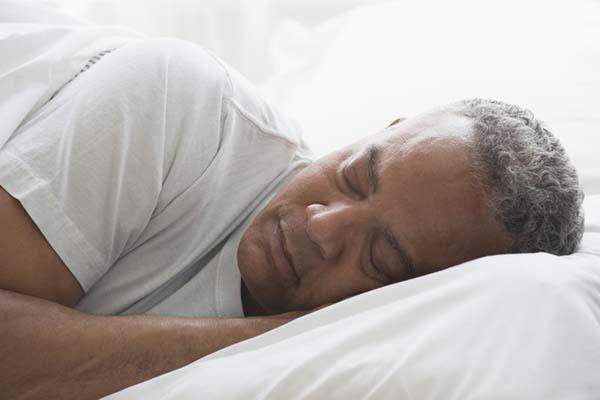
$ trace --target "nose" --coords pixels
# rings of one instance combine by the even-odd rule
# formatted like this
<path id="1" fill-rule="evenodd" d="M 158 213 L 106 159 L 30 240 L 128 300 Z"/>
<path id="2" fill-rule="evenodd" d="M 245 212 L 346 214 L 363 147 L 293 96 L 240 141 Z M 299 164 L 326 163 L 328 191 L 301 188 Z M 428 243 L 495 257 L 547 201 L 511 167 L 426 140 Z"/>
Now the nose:
<path id="1" fill-rule="evenodd" d="M 366 211 L 360 207 L 342 203 L 333 203 L 325 205 L 317 203 L 313 203 L 306 207 L 307 217 L 307 224 L 306 228 L 309 239 L 319 246 L 322 255 L 324 259 L 331 259 L 336 257 L 343 251 L 345 246 L 356 242 L 356 237 L 361 227 L 365 226 Z"/>

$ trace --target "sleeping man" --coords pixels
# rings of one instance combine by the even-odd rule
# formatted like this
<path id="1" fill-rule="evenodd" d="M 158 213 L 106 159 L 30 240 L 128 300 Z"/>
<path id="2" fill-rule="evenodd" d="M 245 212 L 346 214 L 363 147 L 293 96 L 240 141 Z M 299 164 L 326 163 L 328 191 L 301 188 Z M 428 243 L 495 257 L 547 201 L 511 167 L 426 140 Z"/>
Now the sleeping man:
<path id="1" fill-rule="evenodd" d="M 145 39 L 102 52 L 48 102 L 27 117 L 0 150 L 0 354 L 0 389 L 6 397 L 94 399 L 182 366 L 226 346 L 259 335 L 315 309 L 373 289 L 426 275 L 482 256 L 513 252 L 547 252 L 559 255 L 573 253 L 582 235 L 581 195 L 575 170 L 555 137 L 527 110 L 494 100 L 472 99 L 447 104 L 392 124 L 316 161 L 301 137 L 297 126 L 265 101 L 242 76 L 201 47 L 175 40 Z"/>

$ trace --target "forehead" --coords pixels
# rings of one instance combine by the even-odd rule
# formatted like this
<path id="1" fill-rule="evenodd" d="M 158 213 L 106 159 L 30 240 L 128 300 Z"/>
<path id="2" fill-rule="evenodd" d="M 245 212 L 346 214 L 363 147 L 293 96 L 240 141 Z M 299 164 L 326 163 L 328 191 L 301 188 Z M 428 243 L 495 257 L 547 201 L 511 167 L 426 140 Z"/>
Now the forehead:
<path id="1" fill-rule="evenodd" d="M 379 149 L 378 156 L 381 174 L 389 178 L 409 179 L 416 174 L 419 182 L 426 189 L 434 189 L 429 186 L 444 185 L 456 181 L 475 183 L 472 179 L 473 171 L 471 158 L 469 153 L 470 137 L 472 130 L 472 123 L 470 119 L 445 112 L 431 112 L 408 119 L 399 124 L 389 127 L 384 131 L 370 137 L 365 145 L 374 145 Z"/>
<path id="2" fill-rule="evenodd" d="M 389 145 L 400 144 L 408 138 L 411 142 L 430 141 L 462 142 L 465 144 L 469 142 L 473 129 L 473 123 L 471 119 L 467 117 L 448 112 L 434 110 L 429 112 L 414 116 L 405 120 L 400 123 L 387 128 L 384 132 L 385 139 Z"/>

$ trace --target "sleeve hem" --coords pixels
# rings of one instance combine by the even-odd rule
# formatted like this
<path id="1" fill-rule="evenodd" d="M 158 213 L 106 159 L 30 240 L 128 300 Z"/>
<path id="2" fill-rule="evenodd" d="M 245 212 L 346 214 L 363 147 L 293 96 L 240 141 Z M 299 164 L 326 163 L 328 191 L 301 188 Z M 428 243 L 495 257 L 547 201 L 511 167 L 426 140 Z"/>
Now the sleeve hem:
<path id="1" fill-rule="evenodd" d="M 32 172 L 25 162 L 12 153 L 2 149 L 0 153 L 0 185 L 13 197 L 20 201 L 22 205 L 43 235 L 76 279 L 86 294 L 91 287 L 108 269 L 97 250 L 87 241 L 81 232 L 64 212 L 59 201 L 49 189 L 47 185 Z"/>

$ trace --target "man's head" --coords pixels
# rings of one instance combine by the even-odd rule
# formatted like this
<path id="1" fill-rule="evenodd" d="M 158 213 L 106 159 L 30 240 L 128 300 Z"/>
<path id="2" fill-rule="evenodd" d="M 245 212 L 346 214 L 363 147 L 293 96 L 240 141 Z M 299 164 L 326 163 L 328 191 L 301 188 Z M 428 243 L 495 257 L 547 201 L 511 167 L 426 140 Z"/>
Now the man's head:
<path id="1" fill-rule="evenodd" d="M 410 118 L 397 120 L 385 129 L 321 158 L 288 179 L 281 190 L 257 216 L 243 235 L 238 250 L 238 262 L 243 282 L 244 303 L 258 305 L 259 312 L 269 314 L 312 308 L 392 283 L 437 271 L 482 256 L 511 252 L 547 251 L 556 254 L 566 254 L 573 251 L 582 235 L 581 192 L 578 187 L 576 173 L 558 142 L 527 110 L 495 101 L 475 99 L 450 104 Z M 293 269 L 286 268 L 286 258 L 292 260 Z"/>

